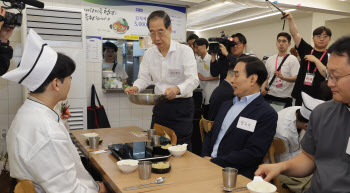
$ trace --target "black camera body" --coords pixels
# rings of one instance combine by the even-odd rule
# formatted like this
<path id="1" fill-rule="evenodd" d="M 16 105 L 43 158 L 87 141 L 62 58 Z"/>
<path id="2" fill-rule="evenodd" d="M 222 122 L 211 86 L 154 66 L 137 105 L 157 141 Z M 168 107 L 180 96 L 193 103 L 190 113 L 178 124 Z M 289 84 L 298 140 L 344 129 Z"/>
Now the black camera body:
<path id="1" fill-rule="evenodd" d="M 13 28 L 17 26 L 21 26 L 22 22 L 23 14 L 22 16 L 21 10 L 25 9 L 25 5 L 27 4 L 32 6 L 40 8 L 44 8 L 44 3 L 41 2 L 36 0 L 3 0 L 3 2 L 9 2 L 12 5 L 4 8 L 7 9 L 17 9 L 20 13 L 15 14 L 17 13 L 6 12 L 3 26 Z M 5 3 L 3 4 L 6 5 Z"/>
<path id="2" fill-rule="evenodd" d="M 220 46 L 219 44 L 223 44 L 229 52 L 230 47 L 234 47 L 236 44 L 234 40 L 233 42 L 233 38 L 229 36 L 225 36 L 224 32 L 222 30 L 221 34 L 222 33 L 221 37 L 214 37 L 208 38 L 208 41 L 211 42 L 216 42 L 214 43 L 209 43 L 209 52 L 212 53 L 221 53 Z"/>
<path id="3" fill-rule="evenodd" d="M 6 12 L 3 26 L 6 27 L 8 27 L 13 28 L 17 26 L 21 26 L 22 22 L 23 15 L 20 13 L 14 14 L 16 13 Z"/>

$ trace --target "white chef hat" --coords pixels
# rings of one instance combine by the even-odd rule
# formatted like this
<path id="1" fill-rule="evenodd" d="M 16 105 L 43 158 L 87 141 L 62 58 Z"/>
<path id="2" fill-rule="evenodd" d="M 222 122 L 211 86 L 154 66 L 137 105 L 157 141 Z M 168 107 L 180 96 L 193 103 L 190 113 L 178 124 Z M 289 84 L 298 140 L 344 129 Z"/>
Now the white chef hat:
<path id="1" fill-rule="evenodd" d="M 46 44 L 43 40 L 35 31 L 31 29 L 27 37 L 25 45 L 24 50 L 20 64 L 17 68 L 13 70 L 8 72 L 2 76 L 2 78 L 16 82 L 26 87 L 31 91 L 34 91 L 42 85 L 52 71 L 56 63 L 58 55 L 53 49 Z"/>
<path id="2" fill-rule="evenodd" d="M 302 97 L 303 101 L 302 106 L 300 109 L 300 112 L 303 117 L 308 120 L 309 120 L 310 115 L 314 108 L 325 101 L 320 100 L 312 98 L 312 97 L 307 94 L 303 92 L 302 93 Z"/>

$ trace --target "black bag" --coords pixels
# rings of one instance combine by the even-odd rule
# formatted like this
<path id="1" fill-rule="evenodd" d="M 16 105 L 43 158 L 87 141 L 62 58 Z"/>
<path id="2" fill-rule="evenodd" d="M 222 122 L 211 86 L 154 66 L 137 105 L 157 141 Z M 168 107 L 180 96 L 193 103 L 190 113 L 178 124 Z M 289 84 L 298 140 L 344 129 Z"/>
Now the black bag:
<path id="1" fill-rule="evenodd" d="M 5 193 L 10 193 L 11 187 L 11 181 L 12 181 L 10 176 L 10 172 L 7 170 L 6 169 L 6 165 L 8 161 L 8 155 L 5 155 L 6 159 L 5 160 L 4 167 L 1 171 L 0 178 L 0 192 Z"/>
<path id="2" fill-rule="evenodd" d="M 104 108 L 101 104 L 97 95 L 94 84 L 93 86 L 92 84 L 91 91 L 91 106 L 87 107 L 87 115 L 88 119 L 87 121 L 88 125 L 88 129 L 105 128 L 109 128 L 111 127 L 106 113 Z M 98 103 L 99 106 L 96 106 L 95 103 L 95 96 L 96 96 Z"/>

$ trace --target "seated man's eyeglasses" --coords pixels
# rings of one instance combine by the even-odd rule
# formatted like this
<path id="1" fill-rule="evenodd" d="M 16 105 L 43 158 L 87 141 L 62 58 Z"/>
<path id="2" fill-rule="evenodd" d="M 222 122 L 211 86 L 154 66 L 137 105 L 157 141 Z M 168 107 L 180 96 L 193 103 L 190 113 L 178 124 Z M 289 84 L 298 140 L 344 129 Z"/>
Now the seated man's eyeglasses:
<path id="1" fill-rule="evenodd" d="M 328 73 L 328 70 L 327 69 L 323 71 L 325 75 L 325 79 L 328 81 L 330 78 L 333 82 L 333 83 L 337 84 L 340 78 L 345 77 L 350 75 L 350 74 L 345 75 L 336 77 L 336 75 L 335 77 L 332 73 Z"/>

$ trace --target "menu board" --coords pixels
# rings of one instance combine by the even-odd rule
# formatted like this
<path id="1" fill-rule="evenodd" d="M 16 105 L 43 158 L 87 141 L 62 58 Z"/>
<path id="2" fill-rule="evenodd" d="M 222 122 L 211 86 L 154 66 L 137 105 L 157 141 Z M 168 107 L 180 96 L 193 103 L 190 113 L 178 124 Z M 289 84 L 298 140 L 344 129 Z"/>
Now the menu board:
<path id="1" fill-rule="evenodd" d="M 92 36 L 87 36 L 86 39 L 86 58 L 87 62 L 101 62 L 102 58 L 101 56 L 102 50 L 101 46 L 100 46 L 102 41 L 101 38 L 102 37 Z"/>
<path id="2" fill-rule="evenodd" d="M 186 42 L 186 7 L 165 5 L 150 3 L 139 2 L 120 0 L 106 0 L 102 1 L 94 0 L 84 0 L 83 6 L 84 8 L 84 14 L 86 35 L 91 36 L 102 36 L 103 38 L 124 39 L 125 35 L 144 37 L 149 37 L 149 31 L 147 27 L 147 18 L 150 13 L 156 10 L 163 10 L 170 16 L 172 24 L 172 33 L 171 35 L 172 39 L 181 42 Z"/>

